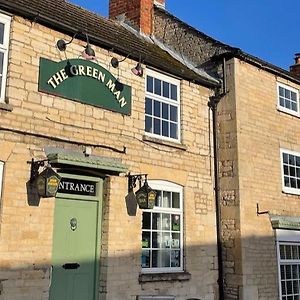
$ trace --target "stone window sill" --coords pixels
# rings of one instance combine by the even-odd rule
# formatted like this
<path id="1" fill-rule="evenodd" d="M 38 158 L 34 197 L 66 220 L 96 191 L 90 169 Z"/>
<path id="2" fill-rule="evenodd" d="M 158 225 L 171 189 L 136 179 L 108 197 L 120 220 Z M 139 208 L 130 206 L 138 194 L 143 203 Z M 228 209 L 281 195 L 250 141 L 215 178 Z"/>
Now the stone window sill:
<path id="1" fill-rule="evenodd" d="M 139 283 L 153 282 L 164 281 L 187 281 L 191 279 L 191 274 L 187 272 L 182 272 L 178 273 L 158 273 L 144 274 L 140 274 L 139 277 Z"/>
<path id="2" fill-rule="evenodd" d="M 152 137 L 145 135 L 143 135 L 143 141 L 145 141 L 153 143 L 160 145 L 167 146 L 179 149 L 185 151 L 187 150 L 187 146 L 182 144 L 173 142 L 167 141 L 157 138 Z"/>
<path id="3" fill-rule="evenodd" d="M 13 110 L 13 106 L 9 104 L 4 102 L 0 102 L 0 110 L 12 111 Z"/>

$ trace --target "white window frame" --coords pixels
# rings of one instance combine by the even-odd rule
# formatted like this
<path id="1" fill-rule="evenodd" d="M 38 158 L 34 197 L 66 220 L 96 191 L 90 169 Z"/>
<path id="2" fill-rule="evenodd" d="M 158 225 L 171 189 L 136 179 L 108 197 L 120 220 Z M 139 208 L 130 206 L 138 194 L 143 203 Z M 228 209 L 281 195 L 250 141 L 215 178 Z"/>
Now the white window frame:
<path id="1" fill-rule="evenodd" d="M 0 52 L 4 53 L 3 62 L 2 79 L 0 84 L 1 86 L 0 99 L 0 103 L 5 101 L 5 95 L 7 75 L 8 61 L 9 43 L 10 29 L 11 17 L 8 16 L 3 14 L 0 14 L 0 23 L 4 24 L 4 37 L 3 44 L 0 44 Z"/>
<path id="2" fill-rule="evenodd" d="M 284 181 L 284 168 L 283 157 L 283 153 L 289 154 L 291 155 L 298 156 L 300 159 L 300 153 L 298 152 L 292 151 L 285 149 L 280 149 L 280 156 L 281 168 L 282 186 L 282 191 L 285 193 L 293 194 L 298 195 L 300 195 L 300 188 L 298 188 L 286 187 Z M 296 176 L 295 178 L 297 178 Z"/>
<path id="3" fill-rule="evenodd" d="M 4 162 L 2 161 L 0 161 L 0 200 L 2 197 L 2 190 L 3 182 L 4 166 Z"/>
<path id="4" fill-rule="evenodd" d="M 146 136 L 162 139 L 160 140 L 172 141 L 170 142 L 180 143 L 181 139 L 181 103 L 180 94 L 181 96 L 180 90 L 181 92 L 180 80 L 174 78 L 169 76 L 165 75 L 153 70 L 147 69 L 146 75 L 145 78 L 145 98 L 148 98 L 147 97 L 157 101 L 165 103 L 177 107 L 177 131 L 178 136 L 176 140 L 176 138 L 167 137 L 162 135 L 163 134 L 158 134 L 147 132 L 146 131 L 146 124 L 144 124 L 144 131 Z M 152 77 L 166 82 L 177 86 L 177 99 L 176 101 L 162 96 L 157 95 L 153 93 L 147 92 L 147 76 L 151 76 Z M 145 107 L 146 105 L 146 99 L 145 100 Z M 146 117 L 146 112 L 145 114 L 145 119 Z M 170 119 L 167 120 L 170 121 Z"/>
<path id="5" fill-rule="evenodd" d="M 180 209 L 161 207 L 156 207 L 155 205 L 153 209 L 144 209 L 143 212 L 172 213 L 177 214 L 175 215 L 180 215 L 180 267 L 156 268 L 141 268 L 141 273 L 171 273 L 182 272 L 184 271 L 183 260 L 183 243 L 184 229 L 183 224 L 184 224 L 183 220 L 184 214 L 183 209 L 184 211 L 183 204 L 183 186 L 168 181 L 158 180 L 148 180 L 149 186 L 154 190 L 160 190 L 170 192 L 174 192 L 179 193 L 180 197 Z M 154 232 L 151 228 L 149 232 Z M 146 248 L 142 248 L 143 251 Z"/>
<path id="6" fill-rule="evenodd" d="M 289 259 L 281 259 L 280 254 L 280 245 L 283 245 L 300 246 L 300 231 L 292 230 L 277 229 L 276 232 L 276 239 L 277 259 L 278 281 L 279 299 L 282 300 L 287 298 L 283 298 L 282 291 L 281 267 L 281 265 L 287 265 L 298 264 L 300 267 L 300 259 L 297 260 L 293 259 L 287 260 Z"/>
<path id="7" fill-rule="evenodd" d="M 297 89 L 282 83 L 278 82 L 277 83 L 277 109 L 279 110 L 287 113 L 298 117 L 300 116 L 299 99 L 299 92 Z M 297 111 L 292 110 L 280 105 L 280 101 L 279 90 L 280 87 L 285 88 L 283 89 L 289 90 L 292 92 L 296 93 L 297 103 Z"/>

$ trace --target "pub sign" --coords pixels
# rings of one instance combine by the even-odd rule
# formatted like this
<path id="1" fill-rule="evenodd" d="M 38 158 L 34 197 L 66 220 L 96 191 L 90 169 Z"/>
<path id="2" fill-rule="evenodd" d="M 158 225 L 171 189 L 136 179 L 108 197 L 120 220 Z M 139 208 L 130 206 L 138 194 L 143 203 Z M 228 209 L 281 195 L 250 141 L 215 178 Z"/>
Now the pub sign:
<path id="1" fill-rule="evenodd" d="M 57 62 L 49 60 L 44 58 L 40 58 L 39 83 L 39 91 L 57 96 L 100 107 L 126 115 L 131 115 L 131 87 L 122 83 L 117 79 L 107 70 L 96 63 L 81 59 L 70 59 Z"/>

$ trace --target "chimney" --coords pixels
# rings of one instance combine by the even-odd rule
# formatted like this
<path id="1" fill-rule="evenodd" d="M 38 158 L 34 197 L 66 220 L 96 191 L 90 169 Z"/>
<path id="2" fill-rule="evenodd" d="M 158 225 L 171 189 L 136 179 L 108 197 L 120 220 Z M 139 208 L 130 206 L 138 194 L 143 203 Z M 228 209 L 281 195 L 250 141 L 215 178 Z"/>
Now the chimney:
<path id="1" fill-rule="evenodd" d="M 290 67 L 290 72 L 294 74 L 295 75 L 300 76 L 300 53 L 296 53 L 295 56 L 295 64 L 291 66 Z"/>
<path id="2" fill-rule="evenodd" d="M 125 15 L 125 20 L 130 22 L 134 26 L 138 28 L 143 34 L 149 35 L 152 33 L 153 19 L 153 5 L 155 4 L 160 6 L 164 8 L 165 4 L 165 0 L 109 0 L 109 19 L 115 19 L 119 16 Z"/>

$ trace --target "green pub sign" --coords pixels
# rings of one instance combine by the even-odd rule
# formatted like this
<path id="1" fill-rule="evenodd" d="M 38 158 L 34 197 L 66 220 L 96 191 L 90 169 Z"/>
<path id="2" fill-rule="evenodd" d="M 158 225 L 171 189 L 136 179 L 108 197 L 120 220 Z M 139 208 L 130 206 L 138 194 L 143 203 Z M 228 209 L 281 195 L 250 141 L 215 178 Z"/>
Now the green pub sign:
<path id="1" fill-rule="evenodd" d="M 40 58 L 39 85 L 39 91 L 65 98 L 99 107 L 127 115 L 131 115 L 131 87 L 121 83 L 108 71 L 99 65 L 93 62 L 80 59 L 70 59 L 58 62 L 55 62 L 44 58 Z"/>

